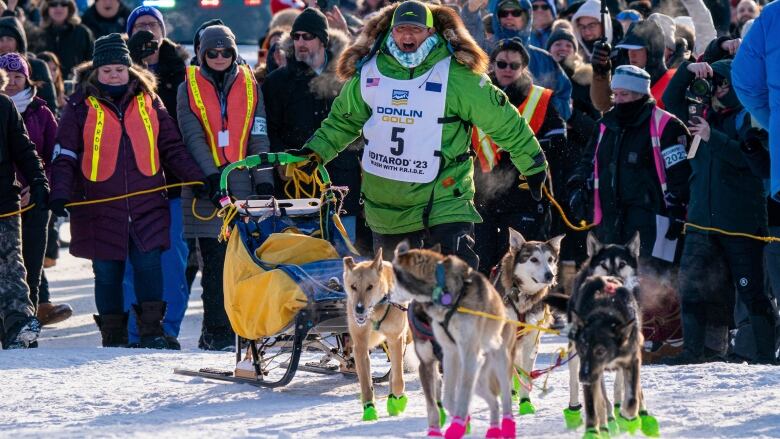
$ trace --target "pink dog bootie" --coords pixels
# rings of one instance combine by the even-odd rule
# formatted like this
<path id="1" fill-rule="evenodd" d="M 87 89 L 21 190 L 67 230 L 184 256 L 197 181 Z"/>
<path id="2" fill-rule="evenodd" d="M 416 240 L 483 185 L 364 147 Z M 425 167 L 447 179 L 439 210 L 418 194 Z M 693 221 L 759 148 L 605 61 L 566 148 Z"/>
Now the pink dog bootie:
<path id="1" fill-rule="evenodd" d="M 516 424 L 513 418 L 513 414 L 508 414 L 503 417 L 502 422 L 502 437 L 505 439 L 512 439 L 516 438 Z"/>
<path id="2" fill-rule="evenodd" d="M 495 425 L 491 425 L 491 426 L 487 431 L 485 438 L 488 439 L 500 439 L 503 437 L 502 434 L 502 430 L 499 426 Z"/>
<path id="3" fill-rule="evenodd" d="M 428 430 L 427 437 L 443 437 L 441 430 L 437 427 L 429 427 Z"/>
<path id="4" fill-rule="evenodd" d="M 465 435 L 466 431 L 466 425 L 467 421 L 462 418 L 458 416 L 454 416 L 449 427 L 447 429 L 444 437 L 447 439 L 461 439 Z"/>

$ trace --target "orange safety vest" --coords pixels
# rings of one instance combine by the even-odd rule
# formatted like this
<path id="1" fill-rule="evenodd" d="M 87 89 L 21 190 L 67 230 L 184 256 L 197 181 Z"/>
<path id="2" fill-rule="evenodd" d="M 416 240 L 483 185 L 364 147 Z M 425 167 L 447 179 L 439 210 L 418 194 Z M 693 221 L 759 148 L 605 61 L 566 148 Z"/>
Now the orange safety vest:
<path id="1" fill-rule="evenodd" d="M 88 112 L 83 132 L 84 153 L 81 162 L 81 167 L 84 177 L 93 182 L 101 182 L 110 178 L 115 171 L 122 135 L 126 133 L 130 140 L 137 167 L 143 175 L 151 177 L 160 171 L 160 161 L 157 143 L 159 128 L 157 113 L 152 104 L 152 97 L 145 93 L 139 93 L 131 101 L 122 119 L 93 96 L 87 97 Z"/>
<path id="2" fill-rule="evenodd" d="M 198 67 L 192 66 L 188 67 L 187 77 L 190 108 L 199 120 L 204 129 L 211 150 L 215 165 L 219 167 L 244 159 L 254 119 L 254 115 L 258 99 L 256 95 L 256 84 L 254 76 L 247 65 L 239 65 L 239 74 L 231 87 L 227 97 L 226 115 L 223 121 L 220 101 L 215 88 L 209 80 L 205 78 Z M 221 132 L 227 132 L 227 146 L 220 146 Z"/>
<path id="3" fill-rule="evenodd" d="M 554 91 L 538 86 L 532 85 L 530 92 L 524 101 L 517 107 L 518 111 L 527 122 L 534 134 L 537 134 L 544 122 L 548 106 Z M 500 162 L 499 148 L 492 140 L 492 139 L 475 125 L 472 130 L 472 146 L 476 152 L 481 168 L 483 172 L 488 172 Z"/>
<path id="4" fill-rule="evenodd" d="M 660 109 L 665 109 L 662 99 L 664 93 L 671 79 L 675 74 L 677 69 L 668 69 L 658 80 L 651 88 L 651 94 L 656 101 L 657 105 Z"/>

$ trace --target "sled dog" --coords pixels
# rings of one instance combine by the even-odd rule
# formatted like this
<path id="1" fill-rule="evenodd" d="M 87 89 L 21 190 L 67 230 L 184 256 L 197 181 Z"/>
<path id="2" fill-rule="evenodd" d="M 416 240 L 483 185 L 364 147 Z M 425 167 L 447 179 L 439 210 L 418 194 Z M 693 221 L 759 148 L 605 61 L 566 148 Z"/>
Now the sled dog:
<path id="1" fill-rule="evenodd" d="M 521 233 L 509 227 L 509 249 L 499 264 L 493 283 L 503 298 L 508 318 L 547 328 L 552 324 L 553 319 L 548 307 L 543 300 L 555 285 L 557 278 L 558 262 L 561 242 L 565 235 L 557 236 L 545 242 L 525 240 Z M 538 351 L 538 342 L 542 332 L 535 329 L 516 328 L 517 343 L 513 360 L 515 367 L 521 370 L 519 395 L 520 399 L 520 414 L 530 414 L 536 411 L 529 398 L 531 379 L 528 375 L 533 369 Z"/>
<path id="2" fill-rule="evenodd" d="M 422 310 L 430 319 L 433 336 L 440 346 L 444 376 L 443 393 L 443 407 L 454 417 L 446 433 L 447 438 L 460 438 L 465 434 L 472 394 L 476 392 L 487 401 L 490 408 L 490 424 L 489 437 L 515 437 L 515 424 L 512 413 L 510 353 L 514 342 L 513 327 L 500 320 L 458 312 L 461 307 L 497 316 L 505 316 L 505 308 L 500 296 L 488 279 L 457 257 L 440 255 L 437 250 L 410 249 L 406 241 L 396 247 L 393 263 L 397 284 L 393 294 L 394 300 L 403 301 L 413 300 L 411 307 L 412 312 Z M 440 412 L 436 402 L 441 396 L 442 388 L 438 370 L 438 361 L 433 341 L 419 340 L 415 334 L 415 350 L 420 360 L 419 371 L 428 411 L 429 436 L 440 436 Z M 499 416 L 499 397 L 503 416 L 503 420 Z"/>
<path id="3" fill-rule="evenodd" d="M 374 392 L 370 367 L 369 351 L 385 340 L 391 364 L 390 393 L 387 402 L 387 411 L 392 416 L 396 416 L 405 410 L 407 398 L 404 394 L 403 359 L 407 341 L 408 326 L 406 312 L 401 308 L 390 303 L 390 296 L 395 286 L 395 280 L 392 265 L 382 260 L 382 251 L 380 247 L 373 261 L 356 262 L 350 256 L 343 258 L 344 270 L 344 287 L 347 294 L 347 310 L 349 334 L 353 344 L 353 352 L 364 408 L 363 420 L 376 420 L 377 416 L 374 404 Z"/>

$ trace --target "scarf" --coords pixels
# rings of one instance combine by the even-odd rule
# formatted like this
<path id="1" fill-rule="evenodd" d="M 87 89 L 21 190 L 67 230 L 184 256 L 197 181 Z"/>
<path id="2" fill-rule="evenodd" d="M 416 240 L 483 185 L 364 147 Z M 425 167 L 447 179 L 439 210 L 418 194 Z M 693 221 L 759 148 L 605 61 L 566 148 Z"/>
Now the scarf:
<path id="1" fill-rule="evenodd" d="M 129 86 L 128 84 L 118 85 L 111 85 L 107 84 L 99 83 L 100 88 L 103 93 L 115 101 L 122 98 L 127 93 Z"/>
<path id="2" fill-rule="evenodd" d="M 36 94 L 34 88 L 29 87 L 15 95 L 10 97 L 11 98 L 20 114 L 25 112 L 27 108 L 32 101 Z"/>
<path id="3" fill-rule="evenodd" d="M 433 34 L 423 41 L 415 52 L 403 52 L 396 44 L 392 36 L 388 37 L 386 45 L 389 51 L 398 62 L 403 66 L 410 69 L 419 66 L 428 56 L 439 40 L 438 35 L 437 34 Z"/>
<path id="4" fill-rule="evenodd" d="M 625 103 L 615 104 L 614 107 L 616 118 L 621 127 L 625 127 L 632 126 L 640 114 L 643 110 L 645 105 L 649 99 L 649 96 L 645 95 L 643 97 L 635 101 Z"/>

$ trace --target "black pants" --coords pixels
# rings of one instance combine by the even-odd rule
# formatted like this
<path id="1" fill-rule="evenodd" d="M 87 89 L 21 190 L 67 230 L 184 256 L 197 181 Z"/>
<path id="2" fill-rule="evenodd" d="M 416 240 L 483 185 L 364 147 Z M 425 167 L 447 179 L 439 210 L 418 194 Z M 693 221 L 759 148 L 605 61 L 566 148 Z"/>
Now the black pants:
<path id="1" fill-rule="evenodd" d="M 475 224 L 475 235 L 476 243 L 474 249 L 479 257 L 480 265 L 480 271 L 488 275 L 506 253 L 509 247 L 509 237 L 508 228 L 510 227 L 521 233 L 526 240 L 535 240 L 544 241 L 549 239 L 550 221 L 550 212 L 548 208 L 539 213 L 502 213 L 498 214 L 487 212 L 480 212 L 483 218 L 483 223 Z"/>
<path id="2" fill-rule="evenodd" d="M 39 302 L 39 289 L 41 282 L 44 255 L 47 247 L 48 227 L 50 216 L 50 212 L 34 208 L 22 215 L 22 250 L 25 268 L 27 273 L 26 280 L 30 290 L 30 299 L 36 310 Z"/>
<path id="3" fill-rule="evenodd" d="M 124 292 L 123 283 L 126 260 L 114 260 L 94 259 L 93 264 L 93 270 L 95 277 L 95 300 L 98 313 L 102 315 L 115 315 L 124 313 Z M 159 248 L 144 252 L 139 249 L 131 237 L 128 250 L 130 260 L 132 264 L 136 298 L 138 303 L 157 301 L 161 301 L 163 296 L 163 287 L 161 257 L 161 252 Z"/>
<path id="4" fill-rule="evenodd" d="M 679 292 L 681 300 L 685 344 L 687 349 L 699 349 L 703 344 L 703 332 L 698 330 L 708 325 L 719 326 L 732 323 L 733 308 L 728 306 L 736 288 L 738 300 L 743 304 L 748 313 L 757 343 L 767 348 L 770 342 L 774 346 L 774 323 L 773 308 L 764 286 L 764 243 L 756 240 L 714 234 L 710 235 L 690 231 L 686 236 L 684 249 L 681 262 Z M 767 324 L 772 326 L 771 333 L 767 333 Z"/>
<path id="5" fill-rule="evenodd" d="M 227 243 L 221 243 L 215 238 L 197 238 L 197 242 L 202 260 L 202 272 L 201 285 L 203 290 L 202 294 L 202 298 L 204 310 L 203 327 L 208 330 L 212 328 L 221 328 L 226 327 L 230 328 L 230 324 L 224 306 L 223 275 L 223 270 L 227 247 Z"/>
<path id="6" fill-rule="evenodd" d="M 479 266 L 479 258 L 473 249 L 474 245 L 474 223 L 449 223 L 430 227 L 428 235 L 423 230 L 402 234 L 385 234 L 373 233 L 373 247 L 375 252 L 382 247 L 384 260 L 392 260 L 396 246 L 406 239 L 412 248 L 429 248 L 439 243 L 443 254 L 458 256 L 476 270 Z"/>

